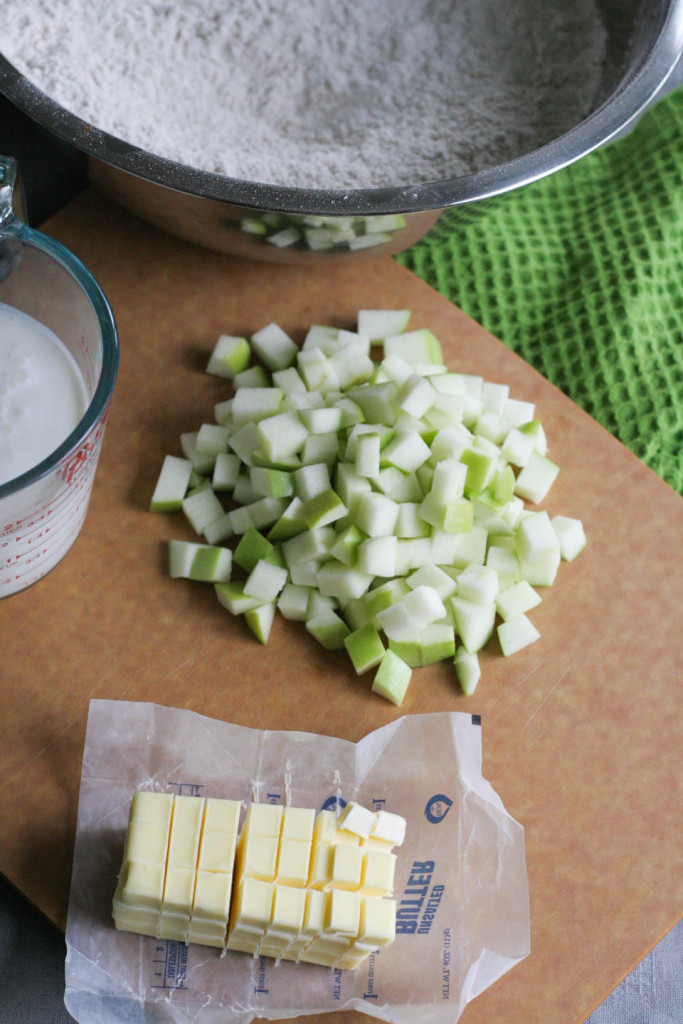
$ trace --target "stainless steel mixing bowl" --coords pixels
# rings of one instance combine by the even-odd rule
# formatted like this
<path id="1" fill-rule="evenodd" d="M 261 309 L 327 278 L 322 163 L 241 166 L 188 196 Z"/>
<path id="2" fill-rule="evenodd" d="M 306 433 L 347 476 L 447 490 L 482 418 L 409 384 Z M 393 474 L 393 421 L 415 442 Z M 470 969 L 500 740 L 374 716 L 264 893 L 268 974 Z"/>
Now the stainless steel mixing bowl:
<path id="1" fill-rule="evenodd" d="M 598 0 L 608 39 L 607 59 L 596 107 L 587 118 L 557 139 L 523 156 L 470 175 L 404 187 L 349 190 L 319 190 L 278 186 L 226 177 L 167 160 L 128 144 L 67 112 L 29 82 L 0 54 L 0 90 L 18 107 L 56 135 L 88 155 L 90 177 L 121 204 L 156 225 L 176 235 L 209 248 L 264 260 L 298 262 L 351 259 L 401 251 L 425 234 L 447 207 L 469 220 L 496 197 L 545 176 L 578 159 L 617 135 L 644 109 L 671 74 L 683 47 L 683 0 Z"/>

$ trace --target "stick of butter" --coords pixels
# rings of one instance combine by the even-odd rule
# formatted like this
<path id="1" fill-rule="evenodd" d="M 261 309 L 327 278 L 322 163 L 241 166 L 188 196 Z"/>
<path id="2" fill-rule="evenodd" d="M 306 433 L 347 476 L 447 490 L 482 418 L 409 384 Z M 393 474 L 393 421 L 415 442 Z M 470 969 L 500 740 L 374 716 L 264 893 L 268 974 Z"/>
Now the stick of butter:
<path id="1" fill-rule="evenodd" d="M 392 942 L 395 936 L 396 902 L 392 898 L 396 857 L 392 849 L 403 841 L 406 823 L 399 815 L 370 811 L 350 802 L 338 820 L 332 811 L 252 803 L 239 833 L 240 801 L 140 792 L 132 800 L 122 866 L 113 903 L 113 916 L 117 929 L 243 952 L 354 970 L 371 952 Z"/>

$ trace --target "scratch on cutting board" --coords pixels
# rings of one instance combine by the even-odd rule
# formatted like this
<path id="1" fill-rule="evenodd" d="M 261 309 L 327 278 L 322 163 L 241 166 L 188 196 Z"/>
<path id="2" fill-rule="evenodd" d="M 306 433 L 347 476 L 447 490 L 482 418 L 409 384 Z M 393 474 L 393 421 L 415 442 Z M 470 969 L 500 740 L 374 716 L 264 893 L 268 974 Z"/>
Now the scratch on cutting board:
<path id="1" fill-rule="evenodd" d="M 24 769 L 39 759 L 57 743 L 74 725 L 80 721 L 81 716 L 76 716 L 71 720 L 51 738 L 49 742 L 43 744 L 23 765 Z M 101 680 L 92 687 L 84 699 L 88 705 L 102 682 Z M 131 688 L 131 684 L 129 681 L 116 699 L 122 700 Z"/>
<path id="2" fill-rule="evenodd" d="M 29 758 L 23 763 L 22 770 L 24 770 L 31 764 L 39 759 L 42 755 L 55 746 L 58 741 L 79 721 L 81 716 L 76 716 L 52 737 L 50 741 L 44 744 L 36 751 L 34 755 Z"/>
<path id="3" fill-rule="evenodd" d="M 535 717 L 544 705 L 561 684 L 577 659 L 572 658 L 564 670 L 556 680 L 543 698 L 536 706 L 524 723 L 520 731 L 524 731 Z"/>
<path id="4" fill-rule="evenodd" d="M 517 703 L 520 699 L 524 699 L 525 695 L 523 684 L 542 666 L 549 660 L 550 655 L 546 655 L 535 663 L 522 675 L 518 678 L 514 680 L 514 685 L 505 688 L 511 693 L 511 698 L 494 713 L 489 714 L 489 721 L 493 721 L 499 717 L 506 715 L 507 711 Z"/>

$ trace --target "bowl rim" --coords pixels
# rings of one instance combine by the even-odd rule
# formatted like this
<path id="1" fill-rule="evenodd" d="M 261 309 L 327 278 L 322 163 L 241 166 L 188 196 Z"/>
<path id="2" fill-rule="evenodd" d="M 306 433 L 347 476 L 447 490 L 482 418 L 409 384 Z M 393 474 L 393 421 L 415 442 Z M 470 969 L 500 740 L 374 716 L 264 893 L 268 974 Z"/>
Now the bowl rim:
<path id="1" fill-rule="evenodd" d="M 576 161 L 618 135 L 642 113 L 668 79 L 683 51 L 683 0 L 670 0 L 655 40 L 636 68 L 625 76 L 608 98 L 588 117 L 561 136 L 531 152 L 502 164 L 460 177 L 392 187 L 352 189 L 313 189 L 249 181 L 195 168 L 146 151 L 104 131 L 63 108 L 32 83 L 0 52 L 0 91 L 23 112 L 59 138 L 91 157 L 149 182 L 189 195 L 259 211 L 328 216 L 357 216 L 387 213 L 416 213 L 462 205 L 503 194 L 540 179 Z"/>

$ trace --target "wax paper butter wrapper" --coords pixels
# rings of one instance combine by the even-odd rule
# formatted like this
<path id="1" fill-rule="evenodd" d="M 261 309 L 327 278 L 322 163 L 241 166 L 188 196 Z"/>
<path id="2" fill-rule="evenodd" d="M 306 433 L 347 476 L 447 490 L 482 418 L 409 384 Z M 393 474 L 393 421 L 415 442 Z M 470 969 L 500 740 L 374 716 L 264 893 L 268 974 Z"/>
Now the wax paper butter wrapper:
<path id="1" fill-rule="evenodd" d="M 253 730 L 189 712 L 141 702 L 91 701 L 84 753 L 66 940 L 66 1007 L 79 1024 L 246 1024 L 255 1017 L 276 1019 L 352 1008 L 397 1024 L 453 1024 L 468 1002 L 529 953 L 529 907 L 522 827 L 507 814 L 500 800 L 481 774 L 481 728 L 478 717 L 458 712 L 404 716 L 355 742 L 300 732 Z M 384 808 L 406 817 L 407 833 L 396 867 L 397 933 L 395 941 L 352 971 L 252 956 L 116 931 L 111 917 L 112 901 L 121 860 L 131 798 L 140 789 L 243 800 L 243 816 L 251 800 L 320 809 L 340 807 L 350 799 L 370 808 Z"/>

